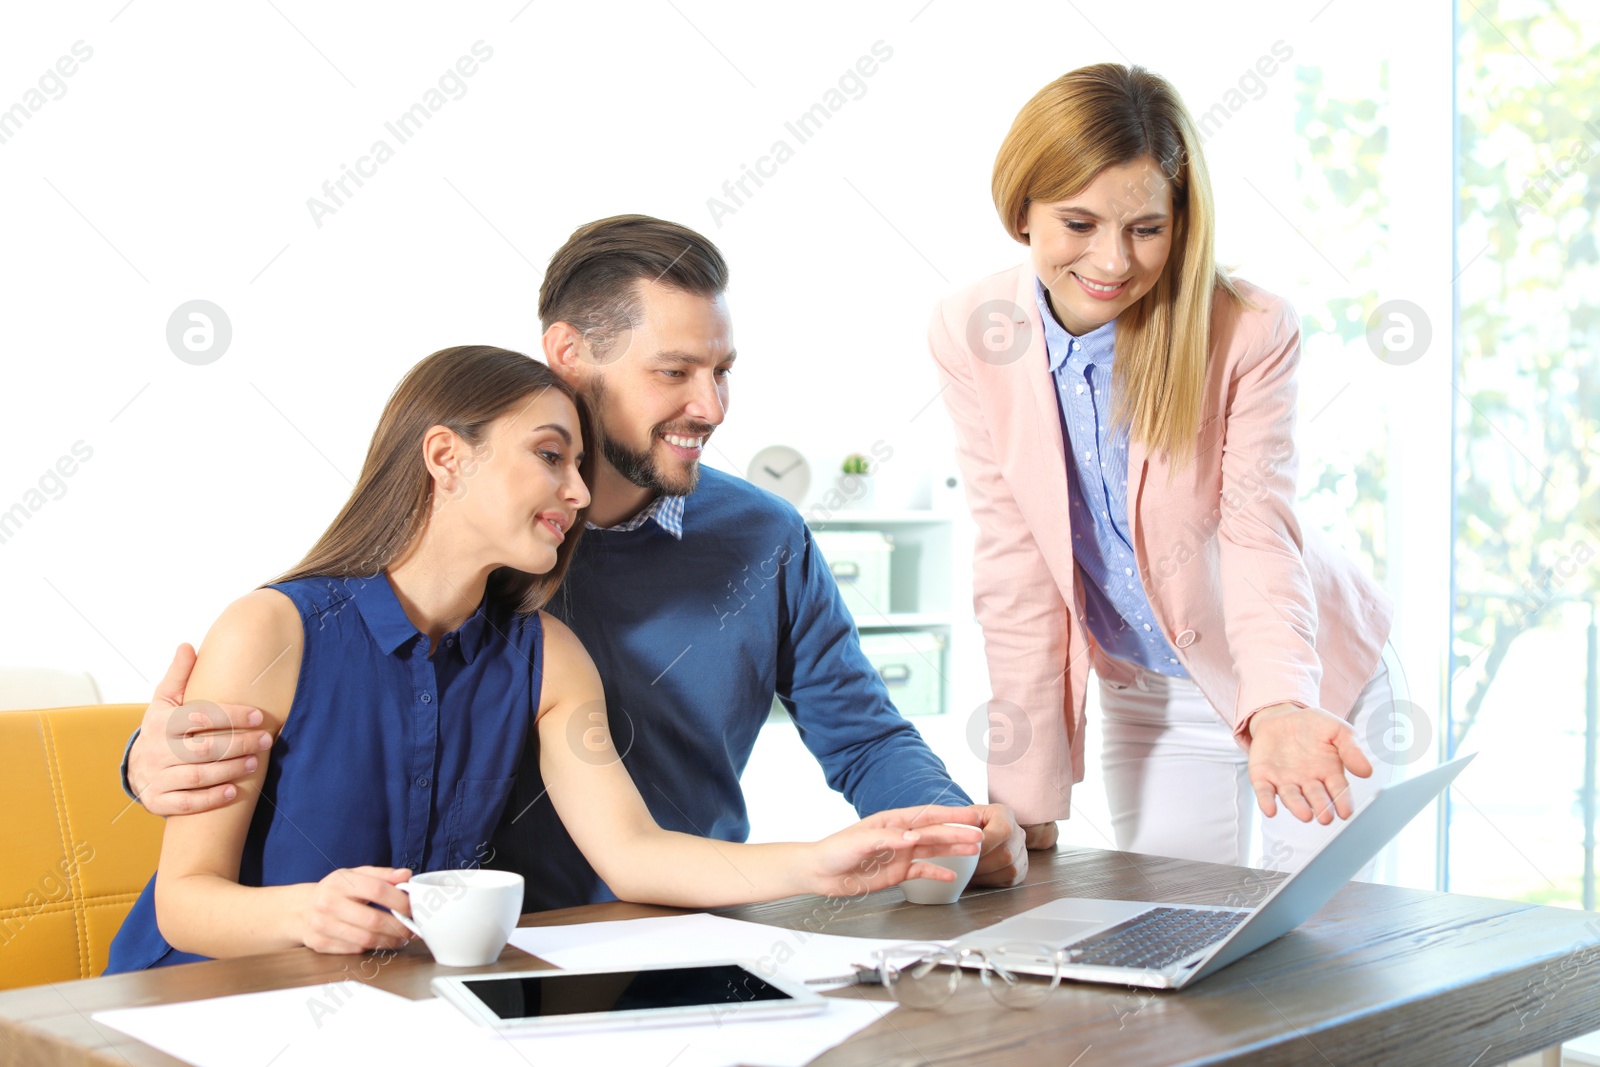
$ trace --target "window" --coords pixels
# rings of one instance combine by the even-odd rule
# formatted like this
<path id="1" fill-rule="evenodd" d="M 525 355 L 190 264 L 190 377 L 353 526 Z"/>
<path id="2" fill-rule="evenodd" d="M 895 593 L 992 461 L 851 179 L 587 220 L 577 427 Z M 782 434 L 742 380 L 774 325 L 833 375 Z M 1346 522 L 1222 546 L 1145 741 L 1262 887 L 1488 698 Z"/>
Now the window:
<path id="1" fill-rule="evenodd" d="M 1600 307 L 1597 245 L 1600 155 L 1600 13 L 1592 5 L 1560 6 L 1550 0 L 1462 0 L 1458 36 L 1459 180 L 1458 385 L 1455 419 L 1453 642 L 1449 679 L 1449 743 L 1480 751 L 1472 782 L 1450 805 L 1447 886 L 1454 891 L 1594 908 L 1593 862 L 1597 561 L 1600 551 Z"/>

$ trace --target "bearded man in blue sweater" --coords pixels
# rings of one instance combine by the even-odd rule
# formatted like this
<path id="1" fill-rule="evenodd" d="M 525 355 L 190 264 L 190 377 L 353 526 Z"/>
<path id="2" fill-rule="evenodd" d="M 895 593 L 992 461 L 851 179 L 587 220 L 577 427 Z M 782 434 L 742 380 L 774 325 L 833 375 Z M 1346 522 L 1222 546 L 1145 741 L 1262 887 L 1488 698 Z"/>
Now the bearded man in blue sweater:
<path id="1" fill-rule="evenodd" d="M 787 502 L 724 472 L 699 467 L 702 453 L 726 414 L 735 352 L 726 298 L 728 270 L 719 250 L 702 235 L 673 223 L 631 214 L 580 227 L 552 258 L 539 294 L 543 352 L 550 366 L 589 400 L 600 426 L 601 451 L 585 535 L 565 582 L 548 609 L 575 630 L 605 683 L 606 709 L 595 709 L 593 726 L 607 719 L 622 759 L 661 827 L 732 841 L 744 841 L 750 829 L 739 779 L 776 696 L 788 710 L 828 780 L 862 815 L 920 803 L 971 804 L 911 724 L 896 712 L 879 677 L 862 652 L 849 614 L 800 514 Z M 251 754 L 267 746 L 252 708 L 225 707 L 210 762 L 197 764 L 189 717 L 179 708 L 189 665 L 180 653 L 131 743 L 124 769 L 129 790 L 158 815 L 202 810 L 222 804 Z M 537 749 L 530 748 L 495 838 L 479 848 L 483 864 L 524 874 L 527 912 L 614 899 L 569 838 L 539 780 Z M 975 884 L 1016 885 L 1028 870 L 1023 833 L 1004 805 L 979 805 L 985 837 Z"/>

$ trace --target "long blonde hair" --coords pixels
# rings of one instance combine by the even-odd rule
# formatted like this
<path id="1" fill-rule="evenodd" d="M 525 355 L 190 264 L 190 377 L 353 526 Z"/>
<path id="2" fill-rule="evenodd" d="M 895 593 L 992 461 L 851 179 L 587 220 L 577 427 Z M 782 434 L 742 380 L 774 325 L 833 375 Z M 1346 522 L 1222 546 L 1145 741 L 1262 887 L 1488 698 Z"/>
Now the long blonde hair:
<path id="1" fill-rule="evenodd" d="M 569 398 L 577 409 L 586 454 L 580 470 L 586 483 L 593 485 L 594 464 L 601 448 L 586 403 L 544 364 L 518 352 L 482 345 L 443 349 L 423 359 L 407 373 L 390 398 L 375 430 L 359 479 L 348 501 L 306 556 L 275 583 L 317 576 L 346 577 L 374 575 L 392 564 L 417 542 L 429 517 L 435 486 L 422 458 L 422 443 L 427 430 L 436 424 L 450 428 L 471 447 L 484 441 L 490 424 L 540 392 L 553 391 Z M 487 588 L 491 599 L 527 613 L 545 605 L 565 575 L 584 530 L 587 508 L 580 511 L 558 551 L 553 570 L 537 576 L 502 566 L 491 574 Z"/>
<path id="2" fill-rule="evenodd" d="M 1164 452 L 1176 469 L 1186 465 L 1197 449 L 1214 291 L 1243 302 L 1241 294 L 1214 260 L 1214 201 L 1196 127 L 1171 83 L 1142 67 L 1103 63 L 1073 70 L 1041 89 L 1019 112 L 996 157 L 991 192 L 1002 223 L 1015 241 L 1030 243 L 1022 230 L 1030 201 L 1056 202 L 1077 195 L 1104 169 L 1151 156 L 1172 188 L 1173 247 L 1161 276 L 1152 290 L 1118 317 L 1113 366 L 1113 420 L 1153 452 Z"/>

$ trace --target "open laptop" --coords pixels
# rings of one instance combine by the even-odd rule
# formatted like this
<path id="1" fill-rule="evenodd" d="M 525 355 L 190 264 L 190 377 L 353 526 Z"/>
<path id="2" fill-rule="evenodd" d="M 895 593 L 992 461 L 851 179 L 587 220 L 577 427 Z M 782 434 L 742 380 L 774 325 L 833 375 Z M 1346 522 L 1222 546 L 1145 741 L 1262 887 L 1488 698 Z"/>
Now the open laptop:
<path id="1" fill-rule="evenodd" d="M 1337 834 L 1299 870 L 1280 883 L 1266 899 L 1252 909 L 1096 899 L 1059 899 L 958 939 L 961 946 L 988 947 L 1017 942 L 1040 943 L 1067 952 L 1062 977 L 1075 980 L 1156 988 L 1182 989 L 1287 933 L 1312 915 L 1454 780 L 1474 755 L 1463 756 L 1382 791 L 1342 826 Z M 1008 955 L 1007 966 L 1022 973 L 1049 973 L 1050 964 L 1041 961 L 1038 967 Z"/>

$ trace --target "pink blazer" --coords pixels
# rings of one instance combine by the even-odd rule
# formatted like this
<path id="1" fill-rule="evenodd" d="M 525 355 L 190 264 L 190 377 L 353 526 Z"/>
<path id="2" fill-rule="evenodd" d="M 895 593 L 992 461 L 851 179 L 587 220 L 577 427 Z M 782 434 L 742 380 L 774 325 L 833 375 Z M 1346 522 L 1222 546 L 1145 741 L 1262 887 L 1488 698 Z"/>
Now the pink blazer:
<path id="1" fill-rule="evenodd" d="M 1195 683 L 1242 745 L 1247 716 L 1264 707 L 1286 701 L 1347 716 L 1377 666 L 1393 617 L 1389 599 L 1356 565 L 1298 524 L 1294 511 L 1297 464 L 1293 441 L 1301 341 L 1298 317 L 1282 299 L 1241 281 L 1238 286 L 1257 311 L 1219 295 L 1214 310 L 1197 461 L 1174 474 L 1164 459 L 1131 442 L 1128 469 L 1129 531 L 1152 613 Z M 974 605 L 984 633 L 991 688 L 990 801 L 1008 803 L 1028 825 L 1069 817 L 1071 786 L 1082 779 L 1086 679 L 1091 666 L 1110 682 L 1131 682 L 1131 668 L 1102 654 L 1079 619 L 1082 580 L 1073 560 L 1063 430 L 1029 263 L 986 278 L 940 302 L 928 339 L 957 435 L 957 455 L 978 529 L 974 566 Z"/>

